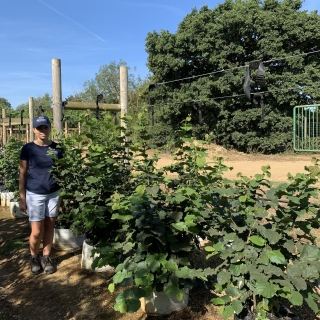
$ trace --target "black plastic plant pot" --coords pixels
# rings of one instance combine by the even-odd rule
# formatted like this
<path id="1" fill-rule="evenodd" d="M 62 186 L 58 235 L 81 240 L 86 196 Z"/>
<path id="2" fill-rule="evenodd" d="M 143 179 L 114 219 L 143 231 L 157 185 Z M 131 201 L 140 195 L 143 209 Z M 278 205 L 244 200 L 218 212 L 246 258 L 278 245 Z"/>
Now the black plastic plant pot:
<path id="1" fill-rule="evenodd" d="M 278 312 L 272 313 L 273 314 L 269 313 L 267 315 L 267 319 L 272 320 L 301 320 L 300 317 L 299 317 L 294 314 L 288 309 L 282 305 L 280 305 L 280 308 Z M 234 320 L 255 320 L 256 316 L 254 316 L 256 315 L 246 308 L 245 307 L 239 315 L 234 314 Z"/>

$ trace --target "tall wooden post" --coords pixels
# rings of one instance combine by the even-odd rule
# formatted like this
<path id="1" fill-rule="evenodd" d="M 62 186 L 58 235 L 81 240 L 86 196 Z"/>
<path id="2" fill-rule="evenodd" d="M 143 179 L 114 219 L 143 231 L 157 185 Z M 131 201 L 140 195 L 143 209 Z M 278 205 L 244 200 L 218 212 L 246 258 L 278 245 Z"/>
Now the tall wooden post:
<path id="1" fill-rule="evenodd" d="M 6 118 L 6 111 L 4 107 L 2 110 L 2 113 L 3 125 L 2 129 L 3 143 L 3 147 L 7 142 L 7 136 L 6 127 L 4 119 Z"/>
<path id="2" fill-rule="evenodd" d="M 34 112 L 34 101 L 33 97 L 29 97 L 29 140 L 30 142 L 34 140 L 33 124 Z"/>
<path id="3" fill-rule="evenodd" d="M 26 134 L 25 136 L 26 138 L 26 142 L 25 140 L 26 143 L 30 142 L 29 137 L 29 124 L 26 124 L 25 126 L 25 130 Z"/>
<path id="4" fill-rule="evenodd" d="M 56 132 L 58 135 L 63 132 L 63 128 L 62 119 L 63 115 L 62 110 L 62 95 L 61 74 L 61 60 L 59 59 L 52 59 L 52 80 L 53 102 L 53 118 L 54 128 Z"/>
<path id="5" fill-rule="evenodd" d="M 120 66 L 120 93 L 121 121 L 121 127 L 125 128 L 126 130 L 126 124 L 123 120 L 123 116 L 124 117 L 127 115 L 128 111 L 128 68 L 125 66 Z M 122 135 L 124 135 L 124 132 L 122 132 Z"/>

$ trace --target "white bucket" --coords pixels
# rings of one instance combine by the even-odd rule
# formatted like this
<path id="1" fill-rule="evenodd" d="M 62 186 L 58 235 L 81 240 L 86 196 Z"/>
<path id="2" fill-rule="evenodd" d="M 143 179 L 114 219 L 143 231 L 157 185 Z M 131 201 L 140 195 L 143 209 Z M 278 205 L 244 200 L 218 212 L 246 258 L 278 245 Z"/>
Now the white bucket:
<path id="1" fill-rule="evenodd" d="M 55 228 L 54 230 L 53 247 L 58 250 L 66 250 L 75 249 L 82 246 L 85 238 L 84 234 L 79 236 L 74 235 L 70 229 L 65 229 Z"/>
<path id="2" fill-rule="evenodd" d="M 189 290 L 185 289 L 184 291 L 186 294 L 182 301 L 178 301 L 175 297 L 168 298 L 163 292 L 155 292 L 157 291 L 152 292 L 151 296 L 146 298 L 145 297 L 140 299 L 141 303 L 141 309 L 149 315 L 153 316 L 157 316 L 168 315 L 175 311 L 180 310 L 184 308 L 188 305 L 189 294 Z"/>
<path id="3" fill-rule="evenodd" d="M 93 255 L 95 256 L 91 256 L 92 254 L 92 250 L 96 247 L 94 247 L 90 245 L 85 241 L 83 242 L 82 251 L 81 268 L 97 272 L 104 272 L 112 270 L 114 270 L 114 268 L 109 265 L 106 265 L 106 266 L 94 269 L 91 268 L 91 266 L 94 260 L 94 258 L 99 256 L 98 252 Z"/>

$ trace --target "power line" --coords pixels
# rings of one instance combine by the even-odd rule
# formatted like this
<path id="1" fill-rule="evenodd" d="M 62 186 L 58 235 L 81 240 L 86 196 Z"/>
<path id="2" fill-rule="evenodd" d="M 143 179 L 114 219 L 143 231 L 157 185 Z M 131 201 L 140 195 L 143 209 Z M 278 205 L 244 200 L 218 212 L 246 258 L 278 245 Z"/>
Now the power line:
<path id="1" fill-rule="evenodd" d="M 239 94 L 237 95 L 232 95 L 216 97 L 203 99 L 195 99 L 183 101 L 171 101 L 170 103 L 160 104 L 154 104 L 154 106 L 165 106 L 174 104 L 178 104 L 191 103 L 196 101 L 200 101 L 202 102 L 206 101 L 222 99 L 229 98 L 235 98 L 243 96 L 247 96 L 244 94 Z M 292 87 L 294 88 L 276 89 L 272 89 L 267 91 L 257 92 L 252 93 L 252 94 L 257 93 L 262 94 L 266 94 L 283 91 L 297 90 L 301 91 L 302 90 L 296 87 Z M 318 87 L 312 86 L 305 86 L 302 88 L 317 88 L 318 90 Z"/>
<path id="2" fill-rule="evenodd" d="M 241 67 L 237 67 L 229 69 L 225 69 L 218 71 L 216 71 L 204 74 L 193 76 L 188 77 L 174 80 L 165 82 L 157 83 L 157 85 L 162 85 L 164 84 L 176 82 L 186 80 L 194 79 L 200 77 L 211 75 L 218 73 L 229 71 L 241 68 L 245 68 L 247 66 L 239 66 Z"/>
<path id="3" fill-rule="evenodd" d="M 168 81 L 164 82 L 156 83 L 156 85 L 160 85 L 177 82 L 180 81 L 188 80 L 197 78 L 211 75 L 224 72 L 231 71 L 236 69 L 245 68 L 246 68 L 250 65 L 244 65 L 246 66 L 242 66 L 228 69 L 224 69 L 217 71 L 212 72 L 194 76 L 191 76 L 179 79 Z M 264 61 L 261 62 L 263 63 L 269 63 L 275 61 L 283 60 L 297 57 L 307 55 L 318 53 L 320 52 L 320 50 L 316 50 L 318 51 L 312 51 L 305 53 L 279 58 L 275 58 L 270 60 Z"/>

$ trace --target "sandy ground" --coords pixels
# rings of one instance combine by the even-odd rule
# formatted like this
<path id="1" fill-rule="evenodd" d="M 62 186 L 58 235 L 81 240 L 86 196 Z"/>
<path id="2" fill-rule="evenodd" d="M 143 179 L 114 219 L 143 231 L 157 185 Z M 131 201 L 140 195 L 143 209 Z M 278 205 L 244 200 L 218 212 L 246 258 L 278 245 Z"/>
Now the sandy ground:
<path id="1" fill-rule="evenodd" d="M 261 173 L 261 167 L 268 165 L 270 166 L 271 177 L 270 180 L 273 181 L 282 182 L 287 181 L 287 177 L 288 173 L 295 175 L 298 173 L 306 173 L 305 166 L 313 165 L 311 161 L 313 157 L 320 159 L 320 154 L 299 154 L 299 153 L 288 155 L 249 155 L 233 151 L 229 151 L 219 146 L 211 146 L 208 150 L 208 161 L 210 161 L 216 157 L 222 157 L 224 160 L 224 164 L 233 169 L 224 173 L 224 177 L 234 180 L 239 172 L 246 176 L 251 177 L 258 173 Z M 161 158 L 159 162 L 159 166 L 164 166 L 169 164 L 173 161 L 173 157 L 167 154 L 161 154 Z"/>

